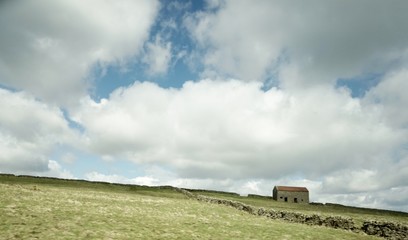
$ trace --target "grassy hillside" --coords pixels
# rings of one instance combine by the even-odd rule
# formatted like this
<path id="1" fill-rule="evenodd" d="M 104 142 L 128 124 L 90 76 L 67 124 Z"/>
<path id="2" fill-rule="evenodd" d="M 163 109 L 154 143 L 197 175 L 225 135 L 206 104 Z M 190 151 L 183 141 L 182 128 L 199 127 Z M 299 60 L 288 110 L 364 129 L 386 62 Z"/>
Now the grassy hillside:
<path id="1" fill-rule="evenodd" d="M 76 239 L 80 238 L 109 239 L 379 239 L 365 234 L 314 226 L 291 223 L 278 220 L 273 220 L 249 214 L 227 206 L 206 203 L 193 200 L 169 187 L 148 187 L 101 183 L 92 183 L 84 181 L 71 181 L 52 179 L 6 176 L 0 174 L 0 239 Z M 273 202 L 269 202 L 264 199 L 246 198 L 219 193 L 204 192 L 208 194 L 215 194 L 219 197 L 236 198 L 248 204 L 286 208 Z M 387 216 L 387 218 L 399 221 L 406 221 L 403 215 Z M 303 205 L 305 211 L 313 211 L 312 206 Z"/>

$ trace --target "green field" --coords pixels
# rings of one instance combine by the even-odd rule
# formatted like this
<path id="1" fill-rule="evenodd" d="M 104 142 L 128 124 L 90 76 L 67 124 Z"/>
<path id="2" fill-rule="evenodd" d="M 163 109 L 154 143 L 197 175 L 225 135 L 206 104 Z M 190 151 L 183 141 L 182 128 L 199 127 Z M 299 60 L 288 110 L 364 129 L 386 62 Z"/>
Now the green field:
<path id="1" fill-rule="evenodd" d="M 286 222 L 281 220 L 272 220 L 267 218 L 249 214 L 228 206 L 207 203 L 188 198 L 181 193 L 170 187 L 150 187 L 62 180 L 43 178 L 20 177 L 0 175 L 0 239 L 380 239 L 375 237 L 349 231 Z M 385 219 L 407 224 L 408 213 L 401 213 L 369 210 L 355 209 L 351 208 L 348 212 L 322 206 L 299 205 L 278 203 L 269 199 L 248 198 L 219 193 L 201 192 L 199 194 L 216 195 L 221 198 L 230 198 L 256 206 L 279 209 L 313 212 L 324 214 L 337 214 L 350 216 L 358 218 Z"/>

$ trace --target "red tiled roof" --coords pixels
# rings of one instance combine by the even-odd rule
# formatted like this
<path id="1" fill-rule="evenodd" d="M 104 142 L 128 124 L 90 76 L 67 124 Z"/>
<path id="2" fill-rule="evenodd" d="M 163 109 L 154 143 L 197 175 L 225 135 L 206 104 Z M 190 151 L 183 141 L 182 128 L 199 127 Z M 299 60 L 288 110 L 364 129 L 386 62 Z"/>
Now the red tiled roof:
<path id="1" fill-rule="evenodd" d="M 283 186 L 275 186 L 278 191 L 282 191 L 297 192 L 308 192 L 308 189 L 304 187 L 299 187 Z"/>

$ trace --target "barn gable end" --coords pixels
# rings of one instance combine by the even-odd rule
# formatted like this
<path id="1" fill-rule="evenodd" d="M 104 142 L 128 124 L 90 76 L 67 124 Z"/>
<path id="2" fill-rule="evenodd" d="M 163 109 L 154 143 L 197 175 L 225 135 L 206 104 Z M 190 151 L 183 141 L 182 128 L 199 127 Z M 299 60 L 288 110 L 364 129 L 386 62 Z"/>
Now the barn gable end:
<path id="1" fill-rule="evenodd" d="M 273 199 L 277 201 L 283 202 L 298 203 L 309 203 L 309 192 L 307 188 L 303 187 L 280 186 L 279 186 L 275 186 L 273 190 Z"/>

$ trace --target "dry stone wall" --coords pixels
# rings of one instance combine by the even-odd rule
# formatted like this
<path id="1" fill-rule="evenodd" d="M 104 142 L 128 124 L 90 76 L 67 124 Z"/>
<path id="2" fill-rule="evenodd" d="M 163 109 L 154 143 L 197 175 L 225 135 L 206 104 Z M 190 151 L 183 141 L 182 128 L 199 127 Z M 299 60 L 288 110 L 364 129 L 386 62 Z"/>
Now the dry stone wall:
<path id="1" fill-rule="evenodd" d="M 239 202 L 224 199 L 220 199 L 194 194 L 184 189 L 177 188 L 176 190 L 184 194 L 189 198 L 214 204 L 220 204 L 232 207 L 250 214 L 266 217 L 272 219 L 278 219 L 296 223 L 311 225 L 315 225 L 357 232 L 363 232 L 369 235 L 374 235 L 388 239 L 398 240 L 401 239 L 408 239 L 408 227 L 403 225 L 389 222 L 383 222 L 369 221 L 365 222 L 361 228 L 355 226 L 353 219 L 336 216 L 322 216 L 315 214 L 309 215 L 297 212 L 283 211 L 278 211 L 271 209 L 258 208 Z"/>
<path id="2" fill-rule="evenodd" d="M 276 211 L 272 209 L 268 210 L 262 208 L 258 208 L 257 215 L 261 216 L 265 216 L 272 219 L 282 219 L 287 221 L 292 222 L 300 223 L 310 225 L 316 225 L 342 229 L 355 231 L 356 229 L 353 219 L 349 218 L 345 218 L 337 216 L 332 216 L 326 217 L 314 214 L 312 215 L 308 215 L 296 212 L 280 211 Z"/>
<path id="3" fill-rule="evenodd" d="M 363 223 L 362 229 L 365 233 L 369 235 L 373 235 L 386 238 L 389 239 L 408 239 L 408 227 L 403 225 L 389 222 L 388 222 L 367 221 Z"/>

